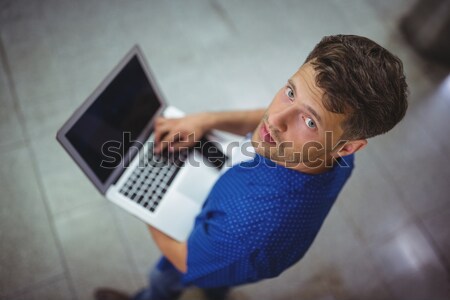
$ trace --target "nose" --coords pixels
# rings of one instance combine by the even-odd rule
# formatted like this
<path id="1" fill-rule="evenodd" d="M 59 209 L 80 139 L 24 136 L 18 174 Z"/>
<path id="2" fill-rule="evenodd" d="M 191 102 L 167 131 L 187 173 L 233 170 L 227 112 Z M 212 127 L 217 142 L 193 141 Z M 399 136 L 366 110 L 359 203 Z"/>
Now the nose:
<path id="1" fill-rule="evenodd" d="M 292 117 L 296 116 L 298 114 L 297 109 L 293 106 L 287 106 L 278 111 L 274 112 L 273 112 L 269 115 L 268 120 L 269 125 L 271 125 L 272 129 L 276 130 L 280 132 L 285 132 L 288 130 L 289 124 L 292 119 Z"/>

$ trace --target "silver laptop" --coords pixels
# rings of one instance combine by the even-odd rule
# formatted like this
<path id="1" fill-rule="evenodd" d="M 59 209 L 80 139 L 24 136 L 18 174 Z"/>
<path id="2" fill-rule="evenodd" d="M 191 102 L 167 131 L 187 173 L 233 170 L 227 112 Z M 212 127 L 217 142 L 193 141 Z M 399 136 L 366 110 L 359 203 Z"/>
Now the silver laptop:
<path id="1" fill-rule="evenodd" d="M 186 240 L 193 226 L 194 221 L 227 158 L 221 151 L 220 136 L 202 140 L 196 147 L 173 153 L 164 152 L 158 155 L 153 153 L 153 132 L 155 118 L 160 115 L 168 117 L 179 117 L 183 115 L 181 111 L 171 106 L 167 106 L 139 47 L 135 46 L 129 52 L 90 96 L 74 113 L 57 133 L 57 139 L 96 187 L 106 198 L 147 223 L 157 228 L 178 241 Z"/>

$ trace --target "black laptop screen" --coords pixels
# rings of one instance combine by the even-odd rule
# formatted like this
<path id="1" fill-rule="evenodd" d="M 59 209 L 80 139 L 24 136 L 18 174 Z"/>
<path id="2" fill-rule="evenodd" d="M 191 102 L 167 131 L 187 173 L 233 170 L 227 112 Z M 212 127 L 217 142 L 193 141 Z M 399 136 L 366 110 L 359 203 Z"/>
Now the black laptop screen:
<path id="1" fill-rule="evenodd" d="M 134 56 L 111 82 L 107 86 L 67 133 L 66 137 L 103 184 L 119 164 L 124 156 L 162 105 L 152 87 L 145 72 L 136 56 Z"/>

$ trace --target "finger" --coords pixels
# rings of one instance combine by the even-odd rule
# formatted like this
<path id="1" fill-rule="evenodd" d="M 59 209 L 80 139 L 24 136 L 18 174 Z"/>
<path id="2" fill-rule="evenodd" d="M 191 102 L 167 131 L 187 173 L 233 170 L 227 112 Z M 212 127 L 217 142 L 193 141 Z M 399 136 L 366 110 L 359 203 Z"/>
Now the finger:
<path id="1" fill-rule="evenodd" d="M 165 117 L 159 116 L 155 119 L 155 125 L 161 124 L 162 123 L 166 120 L 167 120 Z"/>
<path id="2" fill-rule="evenodd" d="M 179 140 L 178 141 L 174 140 L 169 146 L 170 146 L 169 151 L 174 151 L 178 150 L 182 148 L 189 148 L 195 145 L 196 141 L 195 139 L 195 135 L 192 133 L 190 134 L 182 133 Z"/>
<path id="3" fill-rule="evenodd" d="M 175 142 L 170 144 L 169 148 L 169 152 L 173 152 L 181 150 L 186 150 L 190 148 L 195 145 L 195 142 L 188 142 L 185 141 L 181 142 Z"/>
<path id="4" fill-rule="evenodd" d="M 165 122 L 155 123 L 154 135 L 155 149 L 158 149 L 161 141 L 170 131 L 170 125 Z"/>
<path id="5" fill-rule="evenodd" d="M 155 153 L 159 153 L 164 149 L 163 144 L 161 141 L 163 139 L 167 136 L 168 132 L 163 133 L 161 132 L 157 138 L 155 134 L 154 145 L 154 147 L 153 148 Z"/>
<path id="6" fill-rule="evenodd" d="M 180 141 L 181 137 L 181 133 L 179 131 L 175 130 L 171 131 L 170 130 L 167 134 L 162 137 L 161 138 L 158 149 L 161 151 L 168 147 L 170 147 L 172 144 L 177 142 Z"/>
<path id="7" fill-rule="evenodd" d="M 164 136 L 170 131 L 163 128 L 157 127 L 156 129 L 155 127 L 154 136 L 155 144 L 159 144 L 163 137 Z"/>

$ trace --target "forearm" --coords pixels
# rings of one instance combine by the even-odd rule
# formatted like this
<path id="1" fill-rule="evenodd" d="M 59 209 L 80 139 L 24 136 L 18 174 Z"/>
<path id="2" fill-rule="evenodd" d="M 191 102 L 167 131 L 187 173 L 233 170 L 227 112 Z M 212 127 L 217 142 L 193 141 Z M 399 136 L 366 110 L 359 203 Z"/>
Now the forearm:
<path id="1" fill-rule="evenodd" d="M 262 119 L 265 109 L 257 109 L 259 110 L 240 111 L 218 112 L 209 112 L 205 114 L 205 118 L 206 126 L 209 130 L 212 129 L 216 129 L 225 131 L 240 135 L 244 135 L 254 130 Z"/>
<path id="2" fill-rule="evenodd" d="M 187 246 L 186 242 L 179 242 L 171 238 L 152 226 L 148 225 L 148 228 L 151 234 L 153 239 L 162 253 L 179 271 L 183 273 L 187 272 Z"/>

